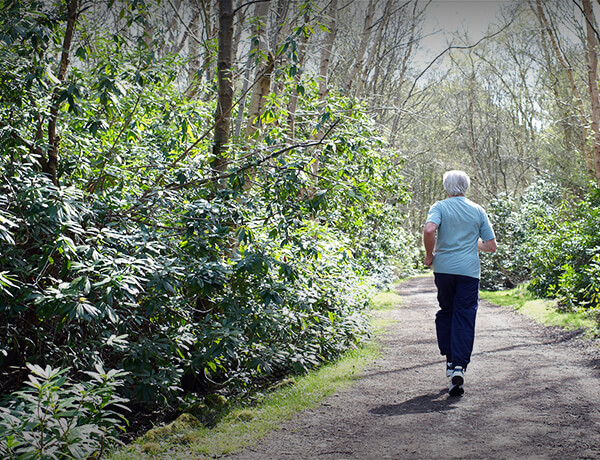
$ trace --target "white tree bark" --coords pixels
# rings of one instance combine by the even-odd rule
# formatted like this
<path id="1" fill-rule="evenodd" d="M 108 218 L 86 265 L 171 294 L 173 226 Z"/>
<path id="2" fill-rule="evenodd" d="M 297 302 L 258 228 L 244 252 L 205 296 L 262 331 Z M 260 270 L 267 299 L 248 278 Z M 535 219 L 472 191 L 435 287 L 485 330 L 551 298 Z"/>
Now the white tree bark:
<path id="1" fill-rule="evenodd" d="M 363 32 L 361 36 L 361 40 L 357 54 L 352 66 L 348 73 L 348 79 L 345 87 L 350 90 L 360 69 L 362 69 L 364 56 L 366 51 L 367 45 L 371 36 L 376 0 L 369 0 L 366 13 L 364 24 Z"/>
<path id="2" fill-rule="evenodd" d="M 254 38 L 257 42 L 254 52 L 255 60 L 257 63 L 253 89 L 249 107 L 249 118 L 246 132 L 248 136 L 252 135 L 259 127 L 259 118 L 263 111 L 264 107 L 264 101 L 270 90 L 271 80 L 271 74 L 273 67 L 273 57 L 268 50 L 267 24 L 270 5 L 270 0 L 256 3 L 255 10 L 253 32 Z"/>
<path id="3" fill-rule="evenodd" d="M 328 71 L 332 53 L 333 45 L 337 31 L 337 20 L 338 0 L 331 0 L 328 10 L 328 14 L 329 20 L 327 24 L 328 30 L 329 30 L 325 37 L 322 50 L 319 68 L 319 100 L 325 100 L 328 93 Z"/>

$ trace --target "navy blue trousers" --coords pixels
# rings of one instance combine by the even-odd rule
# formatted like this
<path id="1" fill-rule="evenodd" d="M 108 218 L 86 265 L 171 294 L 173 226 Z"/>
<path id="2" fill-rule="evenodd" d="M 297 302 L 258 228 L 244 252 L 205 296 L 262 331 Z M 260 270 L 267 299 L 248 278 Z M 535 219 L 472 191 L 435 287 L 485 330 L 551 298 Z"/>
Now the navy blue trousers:
<path id="1" fill-rule="evenodd" d="M 452 362 L 454 366 L 461 366 L 466 369 L 469 363 L 473 347 L 475 331 L 475 323 L 478 304 L 479 279 L 461 275 L 434 273 L 435 281 L 438 291 L 438 300 L 440 309 L 437 313 L 435 322 L 438 344 L 441 354 L 446 356 L 448 361 Z"/>

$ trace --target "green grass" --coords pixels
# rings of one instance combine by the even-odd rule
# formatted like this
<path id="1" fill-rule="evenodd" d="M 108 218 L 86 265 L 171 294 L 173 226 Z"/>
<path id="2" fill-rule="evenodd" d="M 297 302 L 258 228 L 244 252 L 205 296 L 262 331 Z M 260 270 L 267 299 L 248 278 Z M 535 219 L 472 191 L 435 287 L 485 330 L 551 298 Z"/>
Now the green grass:
<path id="1" fill-rule="evenodd" d="M 385 291 L 379 293 L 374 296 L 373 301 L 375 310 L 381 310 L 385 309 L 392 308 L 401 304 L 402 300 L 401 296 L 392 291 Z"/>
<path id="2" fill-rule="evenodd" d="M 480 297 L 496 305 L 505 306 L 510 307 L 542 324 L 549 326 L 558 326 L 568 330 L 577 329 L 584 329 L 590 333 L 594 333 L 596 326 L 595 322 L 583 313 L 562 312 L 557 309 L 557 303 L 555 300 L 543 299 L 538 299 L 534 297 L 528 292 L 524 286 L 520 286 L 510 290 L 493 292 L 487 291 L 480 291 Z"/>
<path id="3" fill-rule="evenodd" d="M 378 338 L 385 334 L 392 321 L 384 318 L 375 311 L 371 320 L 374 338 L 367 341 L 361 346 L 346 353 L 336 362 L 322 367 L 306 375 L 289 379 L 289 384 L 267 394 L 256 403 L 250 405 L 239 402 L 231 407 L 227 415 L 212 429 L 199 426 L 196 420 L 186 414 L 169 425 L 152 430 L 132 444 L 113 454 L 110 458 L 117 460 L 148 458 L 159 459 L 164 458 L 175 459 L 192 457 L 196 459 L 213 458 L 241 450 L 254 444 L 281 423 L 300 411 L 315 407 L 324 399 L 350 384 L 361 375 L 363 370 L 381 353 L 381 344 Z M 392 308 L 400 304 L 400 296 L 391 292 L 377 294 L 374 300 L 375 310 L 382 310 Z"/>
<path id="4" fill-rule="evenodd" d="M 234 407 L 215 428 L 198 427 L 186 417 L 167 426 L 152 430 L 131 445 L 109 457 L 116 460 L 148 458 L 167 458 L 171 459 L 186 458 L 213 458 L 237 451 L 254 444 L 270 431 L 277 428 L 282 421 L 288 419 L 299 411 L 315 407 L 324 399 L 340 389 L 350 385 L 352 381 L 360 376 L 364 368 L 380 354 L 380 346 L 376 340 L 372 340 L 363 346 L 347 353 L 337 362 L 323 367 L 304 376 L 292 379 L 290 384 L 265 396 L 260 403 L 249 406 L 245 406 L 241 403 Z"/>
<path id="5" fill-rule="evenodd" d="M 362 374 L 363 370 L 381 353 L 381 344 L 378 338 L 384 335 L 393 322 L 379 313 L 401 305 L 401 297 L 392 291 L 378 293 L 373 300 L 374 307 L 371 322 L 374 337 L 359 347 L 346 353 L 337 361 L 304 375 L 286 380 L 287 384 L 262 396 L 252 395 L 257 402 L 248 405 L 241 401 L 232 404 L 224 418 L 213 429 L 200 426 L 197 419 L 185 414 L 169 425 L 158 427 L 150 431 L 130 445 L 112 454 L 109 458 L 116 460 L 129 460 L 144 458 L 162 459 L 167 458 L 171 460 L 192 457 L 198 459 L 219 457 L 228 453 L 239 451 L 256 443 L 269 432 L 300 411 L 315 407 L 323 400 L 337 391 L 349 385 Z"/>

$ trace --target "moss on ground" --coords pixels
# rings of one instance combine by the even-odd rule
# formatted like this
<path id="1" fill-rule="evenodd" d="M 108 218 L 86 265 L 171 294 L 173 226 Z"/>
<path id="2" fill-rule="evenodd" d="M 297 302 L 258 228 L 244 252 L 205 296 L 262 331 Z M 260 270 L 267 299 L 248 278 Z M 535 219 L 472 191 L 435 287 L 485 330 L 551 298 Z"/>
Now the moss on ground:
<path id="1" fill-rule="evenodd" d="M 587 312 L 567 312 L 561 311 L 558 307 L 557 301 L 553 299 L 541 299 L 535 298 L 532 294 L 527 291 L 525 286 L 520 286 L 511 290 L 499 291 L 480 291 L 480 297 L 496 305 L 509 307 L 525 315 L 546 326 L 557 326 L 569 330 L 580 329 L 584 329 L 591 335 L 598 335 L 598 327 L 597 322 L 593 320 Z"/>

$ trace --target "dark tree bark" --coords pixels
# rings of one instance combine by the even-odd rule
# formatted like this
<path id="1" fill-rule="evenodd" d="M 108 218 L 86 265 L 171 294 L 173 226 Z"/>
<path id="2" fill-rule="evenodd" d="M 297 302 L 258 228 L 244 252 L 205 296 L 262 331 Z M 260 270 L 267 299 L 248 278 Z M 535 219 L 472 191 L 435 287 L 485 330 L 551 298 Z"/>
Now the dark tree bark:
<path id="1" fill-rule="evenodd" d="M 63 41 L 59 71 L 57 77 L 60 83 L 54 88 L 50 110 L 48 126 L 48 138 L 49 148 L 47 161 L 42 162 L 43 171 L 47 174 L 55 185 L 58 185 L 58 179 L 57 175 L 58 165 L 58 152 L 60 141 L 57 135 L 56 131 L 59 111 L 61 103 L 59 100 L 60 87 L 65 78 L 69 64 L 70 52 L 74 29 L 77 19 L 79 0 L 70 0 L 68 4 L 68 16 L 66 29 Z"/>
<path id="2" fill-rule="evenodd" d="M 219 175 L 223 173 L 227 166 L 227 160 L 225 154 L 230 137 L 230 123 L 233 100 L 232 61 L 233 26 L 234 13 L 232 0 L 219 0 L 219 17 L 218 50 L 217 68 L 218 76 L 218 102 L 215 117 L 215 128 L 213 152 L 214 159 L 213 166 L 214 174 Z"/>

